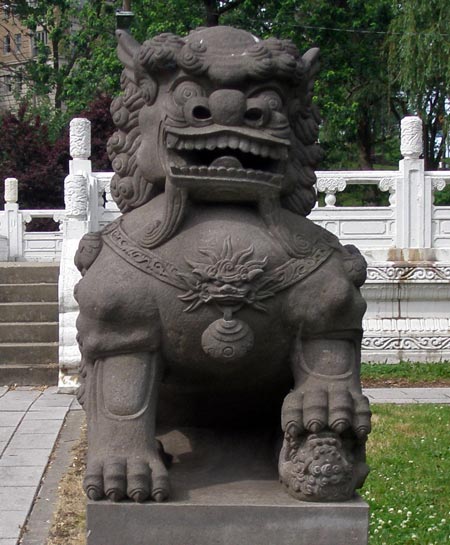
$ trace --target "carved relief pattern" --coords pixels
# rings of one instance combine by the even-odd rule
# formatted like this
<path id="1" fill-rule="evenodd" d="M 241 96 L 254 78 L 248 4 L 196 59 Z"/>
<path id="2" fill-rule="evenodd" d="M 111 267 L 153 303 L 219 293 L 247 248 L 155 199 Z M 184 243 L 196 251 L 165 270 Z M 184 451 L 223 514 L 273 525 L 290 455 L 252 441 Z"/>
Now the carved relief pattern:
<path id="1" fill-rule="evenodd" d="M 443 178 L 433 178 L 432 181 L 432 190 L 435 191 L 441 191 L 445 189 L 446 185 L 446 180 Z"/>
<path id="2" fill-rule="evenodd" d="M 362 348 L 366 350 L 430 350 L 434 351 L 446 349 L 450 347 L 450 337 L 446 336 L 431 336 L 409 337 L 397 338 L 399 337 L 364 337 L 362 341 Z"/>
<path id="3" fill-rule="evenodd" d="M 192 274 L 181 274 L 190 290 L 179 298 L 187 302 L 191 302 L 186 311 L 194 310 L 202 304 L 213 301 L 219 304 L 249 304 L 260 310 L 265 310 L 264 306 L 260 304 L 261 300 L 271 296 L 272 292 L 266 292 L 256 293 L 254 281 L 263 274 L 268 260 L 267 256 L 260 260 L 251 259 L 254 252 L 253 246 L 236 253 L 233 250 L 230 237 L 226 237 L 221 253 L 217 255 L 211 249 L 201 249 L 200 253 L 208 260 L 205 262 L 186 260 L 192 268 Z"/>
<path id="4" fill-rule="evenodd" d="M 447 336 L 450 329 L 450 318 L 444 318 L 440 317 L 436 318 L 374 318 L 370 317 L 363 320 L 363 328 L 369 337 L 375 333 L 379 336 L 386 336 L 386 333 L 390 333 L 393 336 L 415 335 L 424 336 L 437 336 L 442 335 Z"/>
<path id="5" fill-rule="evenodd" d="M 389 267 L 383 267 L 369 266 L 367 270 L 367 278 L 368 282 L 373 281 L 390 281 L 394 280 L 423 281 L 433 281 L 450 280 L 450 266 L 439 266 L 437 265 L 428 267 L 424 266 L 418 267 L 397 267 L 393 266 Z"/>
<path id="6" fill-rule="evenodd" d="M 178 269 L 173 265 L 162 260 L 156 253 L 139 248 L 124 232 L 120 226 L 120 221 L 115 221 L 105 228 L 103 232 L 103 241 L 116 253 L 132 265 L 142 271 L 158 279 L 179 289 L 186 290 L 185 283 L 178 277 Z"/>
<path id="7" fill-rule="evenodd" d="M 243 357 L 253 348 L 254 342 L 254 335 L 249 325 L 241 320 L 233 319 L 226 320 L 221 319 L 215 321 L 203 332 L 201 342 L 204 352 L 214 358 L 225 362 L 234 360 Z"/>
<path id="8" fill-rule="evenodd" d="M 73 159 L 88 159 L 91 154 L 91 138 L 90 121 L 84 118 L 74 118 L 70 123 L 70 154 Z"/>
<path id="9" fill-rule="evenodd" d="M 346 186 L 346 181 L 342 178 L 337 177 L 333 178 L 319 178 L 317 182 L 317 188 L 319 192 L 333 193 L 345 190 Z"/>
<path id="10" fill-rule="evenodd" d="M 5 178 L 4 194 L 5 202 L 8 203 L 17 203 L 18 199 L 18 180 L 15 178 Z"/>
<path id="11" fill-rule="evenodd" d="M 409 116 L 402 119 L 401 124 L 401 154 L 406 158 L 419 158 L 423 151 L 422 128 L 422 122 L 419 117 Z"/>
<path id="12" fill-rule="evenodd" d="M 103 231 L 103 241 L 117 254 L 138 269 L 185 292 L 179 299 L 189 304 L 185 312 L 193 311 L 203 304 L 213 303 L 224 314 L 222 318 L 211 323 L 202 334 L 202 348 L 209 355 L 221 361 L 230 361 L 243 357 L 252 349 L 254 342 L 254 335 L 249 325 L 240 320 L 233 318 L 233 314 L 241 309 L 244 305 L 248 305 L 260 311 L 266 310 L 263 300 L 299 281 L 319 267 L 333 253 L 333 248 L 326 243 L 327 238 L 317 243 L 310 256 L 299 259 L 292 259 L 271 271 L 265 271 L 269 258 L 253 259 L 254 250 L 253 246 L 234 252 L 230 237 L 226 238 L 220 252 L 206 248 L 198 250 L 202 256 L 195 261 L 186 259 L 192 270 L 188 271 L 179 270 L 176 266 L 162 259 L 150 250 L 141 248 L 124 233 L 118 220 Z"/>
<path id="13" fill-rule="evenodd" d="M 353 462 L 353 457 L 347 450 L 336 434 L 327 433 L 309 435 L 301 440 L 293 439 L 287 434 L 280 457 L 279 469 L 281 480 L 290 494 L 297 499 L 310 501 L 337 500 L 347 500 L 352 496 L 354 491 L 355 469 Z"/>
<path id="14" fill-rule="evenodd" d="M 300 281 L 319 267 L 333 253 L 333 248 L 325 241 L 318 241 L 312 251 L 311 255 L 301 259 L 291 259 L 284 264 L 272 270 L 262 273 L 265 265 L 265 259 L 258 262 L 248 259 L 253 252 L 253 247 L 234 255 L 230 241 L 229 248 L 231 258 L 237 261 L 235 265 L 228 263 L 228 259 L 216 255 L 218 263 L 225 268 L 230 267 L 236 269 L 231 273 L 241 281 L 247 277 L 251 276 L 254 283 L 252 287 L 253 292 L 250 296 L 248 286 L 244 286 L 244 291 L 232 290 L 231 297 L 259 308 L 259 310 L 265 310 L 260 301 L 279 292 Z M 205 274 L 213 275 L 214 266 L 211 262 L 212 267 L 208 273 L 200 272 L 206 264 L 199 263 L 200 268 L 196 272 L 179 270 L 176 266 L 164 260 L 153 251 L 140 248 L 135 241 L 128 237 L 121 227 L 120 221 L 114 221 L 103 232 L 103 240 L 112 250 L 135 267 L 152 276 L 185 292 L 180 298 L 184 300 L 199 300 L 199 304 L 219 299 L 218 292 L 214 297 L 209 293 L 205 293 L 205 289 L 212 287 L 204 285 L 207 278 L 212 279 L 212 275 L 199 282 Z M 202 252 L 211 253 L 210 249 Z M 197 263 L 190 266 L 197 267 Z M 194 310 L 189 306 L 187 310 Z M 200 305 L 196 304 L 195 309 Z"/>
<path id="15" fill-rule="evenodd" d="M 340 192 L 345 190 L 347 184 L 345 179 L 338 177 L 332 178 L 319 178 L 317 182 L 317 191 L 326 193 L 325 200 L 326 206 L 334 206 L 336 202 L 335 192 Z"/>
<path id="16" fill-rule="evenodd" d="M 76 217 L 80 219 L 87 218 L 88 197 L 87 179 L 82 175 L 70 175 L 65 178 L 64 187 L 64 197 L 66 213 L 67 217 Z"/>
<path id="17" fill-rule="evenodd" d="M 379 181 L 378 186 L 381 191 L 389 191 L 389 201 L 390 205 L 394 205 L 396 200 L 396 186 L 397 182 L 396 178 L 390 177 L 387 177 L 383 178 Z"/>

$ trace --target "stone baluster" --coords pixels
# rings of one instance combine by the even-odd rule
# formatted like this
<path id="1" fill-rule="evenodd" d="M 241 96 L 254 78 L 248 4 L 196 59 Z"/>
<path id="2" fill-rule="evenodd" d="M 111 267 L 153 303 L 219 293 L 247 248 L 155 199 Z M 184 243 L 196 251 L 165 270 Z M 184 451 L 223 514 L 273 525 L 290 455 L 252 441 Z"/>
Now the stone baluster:
<path id="1" fill-rule="evenodd" d="M 65 212 L 63 226 L 63 240 L 60 269 L 59 288 L 59 362 L 60 369 L 59 384 L 59 390 L 63 392 L 73 392 L 78 385 L 78 374 L 81 357 L 76 339 L 76 328 L 75 324 L 78 313 L 78 306 L 73 296 L 74 285 L 80 280 L 80 275 L 74 264 L 74 257 L 81 237 L 90 230 L 90 206 L 97 207 L 97 201 L 92 199 L 94 189 L 90 187 L 92 166 L 89 158 L 91 154 L 91 133 L 89 120 L 82 118 L 74 118 L 70 123 L 70 152 L 72 159 L 69 163 L 69 174 L 65 179 L 64 188 Z"/>
<path id="2" fill-rule="evenodd" d="M 20 260 L 23 255 L 23 231 L 24 227 L 19 209 L 18 200 L 18 180 L 15 178 L 5 178 L 5 191 L 4 195 L 5 203 L 4 207 L 5 219 L 3 223 L 1 235 L 7 239 L 8 248 L 7 253 L 7 259 L 11 261 Z"/>
<path id="3" fill-rule="evenodd" d="M 70 123 L 70 154 L 72 158 L 70 165 L 73 171 L 74 168 L 81 169 L 84 174 L 86 171 L 90 172 L 90 163 L 89 158 L 91 154 L 91 125 L 90 121 L 84 118 L 73 118 Z"/>
<path id="4" fill-rule="evenodd" d="M 4 195 L 5 203 L 10 204 L 17 204 L 18 200 L 18 180 L 15 178 L 5 178 L 5 193 Z"/>
<path id="5" fill-rule="evenodd" d="M 424 161 L 421 157 L 423 152 L 422 123 L 421 118 L 414 116 L 408 116 L 401 121 L 401 152 L 404 158 L 400 162 L 399 168 L 400 174 L 397 185 L 396 199 L 398 204 L 395 208 L 396 218 L 396 246 L 399 254 L 397 259 L 407 261 L 423 261 L 431 258 L 432 236 L 432 224 L 431 217 L 433 193 L 431 179 L 424 176 Z"/>

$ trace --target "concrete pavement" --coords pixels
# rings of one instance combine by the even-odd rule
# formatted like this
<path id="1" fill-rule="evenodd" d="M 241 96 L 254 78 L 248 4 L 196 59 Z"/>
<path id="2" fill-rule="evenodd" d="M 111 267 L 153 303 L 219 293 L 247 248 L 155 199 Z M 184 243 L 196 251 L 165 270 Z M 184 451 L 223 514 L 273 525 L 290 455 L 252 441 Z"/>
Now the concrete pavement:
<path id="1" fill-rule="evenodd" d="M 56 394 L 56 387 L 42 390 L 30 387 L 20 387 L 9 390 L 5 387 L 0 387 L 0 545 L 16 545 L 24 525 L 31 510 L 36 495 L 39 490 L 42 477 L 67 413 L 74 400 L 74 396 Z"/>
<path id="2" fill-rule="evenodd" d="M 58 437 L 69 410 L 78 405 L 73 395 L 56 394 L 56 387 L 39 389 L 34 387 L 19 387 L 15 389 L 0 386 L 0 545 L 17 545 L 23 528 L 32 509 L 35 498 L 40 489 L 41 481 Z M 423 403 L 450 404 L 450 388 L 377 388 L 366 389 L 365 393 L 372 403 L 416 404 Z"/>

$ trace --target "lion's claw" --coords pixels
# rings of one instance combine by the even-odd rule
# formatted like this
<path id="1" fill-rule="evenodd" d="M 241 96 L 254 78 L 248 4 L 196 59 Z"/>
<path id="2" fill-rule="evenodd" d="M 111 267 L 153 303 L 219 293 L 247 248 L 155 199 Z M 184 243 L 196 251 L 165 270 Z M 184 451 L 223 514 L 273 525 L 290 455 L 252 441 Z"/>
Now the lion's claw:
<path id="1" fill-rule="evenodd" d="M 152 453 L 145 463 L 140 455 L 138 461 L 131 459 L 126 459 L 119 461 L 106 461 L 102 463 L 98 461 L 89 462 L 84 483 L 84 488 L 90 500 L 99 501 L 106 496 L 110 501 L 117 502 L 127 497 L 135 502 L 140 503 L 150 499 L 159 502 L 166 500 L 169 495 L 169 482 L 166 469 L 156 453 Z"/>
<path id="2" fill-rule="evenodd" d="M 348 388 L 341 386 L 337 387 L 333 385 L 326 389 L 322 386 L 310 387 L 306 384 L 292 392 L 285 398 L 282 411 L 282 427 L 285 432 L 293 437 L 301 435 L 307 431 L 311 433 L 318 433 L 326 428 L 340 435 L 348 429 L 352 429 L 357 438 L 362 439 L 367 436 L 370 431 L 370 418 L 371 414 L 368 399 L 362 394 L 358 392 L 353 392 Z"/>

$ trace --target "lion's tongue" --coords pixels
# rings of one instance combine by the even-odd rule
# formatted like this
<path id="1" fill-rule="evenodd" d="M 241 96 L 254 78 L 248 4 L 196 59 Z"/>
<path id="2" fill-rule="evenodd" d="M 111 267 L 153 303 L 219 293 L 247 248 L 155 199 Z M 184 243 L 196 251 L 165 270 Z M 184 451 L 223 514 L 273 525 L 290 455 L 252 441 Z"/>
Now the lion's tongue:
<path id="1" fill-rule="evenodd" d="M 234 168 L 239 169 L 243 168 L 241 163 L 236 157 L 230 156 L 223 156 L 216 159 L 211 163 L 210 167 L 217 167 Z"/>

